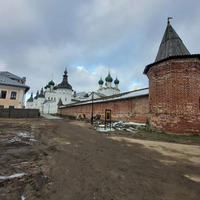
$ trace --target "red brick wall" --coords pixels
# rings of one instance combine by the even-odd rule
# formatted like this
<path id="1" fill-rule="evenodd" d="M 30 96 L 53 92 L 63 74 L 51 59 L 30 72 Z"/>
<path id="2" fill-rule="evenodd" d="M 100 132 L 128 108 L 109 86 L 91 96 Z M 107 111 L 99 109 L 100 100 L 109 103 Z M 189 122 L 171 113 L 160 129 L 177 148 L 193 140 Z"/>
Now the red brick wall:
<path id="1" fill-rule="evenodd" d="M 132 98 L 127 99 L 104 102 L 94 103 L 93 106 L 93 116 L 97 115 L 95 114 L 99 114 L 101 115 L 101 119 L 105 119 L 105 109 L 111 109 L 112 111 L 112 120 L 135 121 L 134 122 L 146 123 L 147 117 L 148 119 L 149 105 L 149 99 L 147 94 L 146 96 L 144 96 Z M 71 115 L 76 116 L 81 113 L 81 114 L 85 114 L 87 118 L 91 118 L 92 109 L 92 105 L 90 104 L 86 104 L 88 105 L 81 105 L 71 106 L 64 108 L 62 108 L 62 114 L 67 115 Z M 61 113 L 60 109 L 58 109 L 58 113 Z"/>
<path id="2" fill-rule="evenodd" d="M 149 119 L 150 125 L 152 129 L 159 129 L 165 132 L 172 133 L 196 133 L 200 134 L 200 107 L 199 103 L 200 93 L 200 60 L 197 58 L 182 58 L 180 59 L 169 60 L 153 66 L 150 69 L 147 75 L 149 79 L 149 100 L 150 98 L 149 106 L 150 112 Z"/>
<path id="3" fill-rule="evenodd" d="M 167 133 L 184 134 L 182 133 L 189 134 L 200 134 L 200 116 L 196 115 L 178 115 L 160 114 L 150 114 L 149 119 L 151 125 L 151 129 L 154 130 L 160 130 L 165 132 Z"/>

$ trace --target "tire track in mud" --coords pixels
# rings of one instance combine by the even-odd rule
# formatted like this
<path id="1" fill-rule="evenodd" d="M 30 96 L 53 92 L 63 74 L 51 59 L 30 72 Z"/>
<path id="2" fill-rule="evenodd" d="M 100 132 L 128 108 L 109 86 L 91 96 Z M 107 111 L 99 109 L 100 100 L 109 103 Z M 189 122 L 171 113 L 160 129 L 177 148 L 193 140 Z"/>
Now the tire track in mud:
<path id="1" fill-rule="evenodd" d="M 48 161 L 48 151 L 45 150 L 45 146 L 47 143 L 42 137 L 43 133 L 45 135 L 44 128 L 46 125 L 51 128 L 53 128 L 51 124 L 44 120 L 30 119 L 23 120 L 15 119 L 10 120 L 2 120 L 0 127 L 0 199 L 44 199 L 48 197 L 51 185 L 51 178 L 46 174 L 49 168 Z"/>

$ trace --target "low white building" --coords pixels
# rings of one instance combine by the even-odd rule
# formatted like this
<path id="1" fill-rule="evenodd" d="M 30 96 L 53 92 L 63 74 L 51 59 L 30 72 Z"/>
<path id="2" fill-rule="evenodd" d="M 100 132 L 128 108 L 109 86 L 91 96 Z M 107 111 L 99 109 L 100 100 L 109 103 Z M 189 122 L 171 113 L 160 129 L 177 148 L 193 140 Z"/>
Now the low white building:
<path id="1" fill-rule="evenodd" d="M 36 94 L 36 95 L 33 99 L 33 93 L 31 93 L 31 97 L 27 100 L 26 104 L 26 108 L 35 108 L 39 109 L 41 113 L 55 114 L 57 113 L 58 103 L 64 105 L 78 102 L 88 100 L 96 99 L 109 96 L 115 95 L 120 93 L 120 91 L 118 88 L 119 80 L 116 78 L 115 82 L 114 80 L 115 87 L 112 87 L 112 82 L 113 80 L 110 74 L 109 70 L 108 75 L 105 80 L 106 80 L 106 87 L 103 87 L 103 83 L 102 77 L 99 81 L 99 88 L 97 92 L 90 92 L 89 94 L 85 92 L 81 92 L 77 93 L 74 91 L 73 95 L 72 92 L 72 86 L 68 83 L 68 79 L 67 72 L 65 69 L 62 82 L 56 86 L 52 79 L 45 87 L 44 86 L 45 90 L 41 89 L 40 94 L 38 90 Z"/>
<path id="2" fill-rule="evenodd" d="M 104 95 L 107 96 L 115 95 L 120 93 L 120 91 L 118 87 L 119 83 L 119 79 L 118 81 L 117 76 L 114 82 L 115 86 L 116 87 L 112 87 L 112 83 L 113 79 L 110 74 L 110 70 L 108 73 L 108 75 L 105 79 L 106 83 L 105 82 L 105 87 L 103 87 L 104 82 L 103 82 L 102 78 L 100 79 L 98 83 L 99 83 L 99 89 L 97 90 L 98 92 L 99 93 Z"/>
<path id="3" fill-rule="evenodd" d="M 72 90 L 72 86 L 68 83 L 68 79 L 67 72 L 65 69 L 62 82 L 56 86 L 55 85 L 55 84 L 52 79 L 45 87 L 45 93 L 42 88 L 39 94 L 39 90 L 34 98 L 33 97 L 33 93 L 31 93 L 31 97 L 27 100 L 26 104 L 26 108 L 36 108 L 40 109 L 40 112 L 43 113 L 49 113 L 53 114 L 57 113 L 57 110 L 58 102 L 61 101 L 63 105 L 71 103 Z"/>

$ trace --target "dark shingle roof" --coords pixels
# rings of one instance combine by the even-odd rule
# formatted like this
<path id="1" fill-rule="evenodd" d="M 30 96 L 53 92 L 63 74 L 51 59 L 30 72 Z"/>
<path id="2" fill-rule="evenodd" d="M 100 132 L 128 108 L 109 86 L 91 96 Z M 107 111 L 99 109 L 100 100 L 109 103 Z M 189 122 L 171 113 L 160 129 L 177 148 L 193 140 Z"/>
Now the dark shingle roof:
<path id="1" fill-rule="evenodd" d="M 156 64 L 166 61 L 170 59 L 185 58 L 198 57 L 199 59 L 199 54 L 195 55 L 191 55 L 176 32 L 171 25 L 169 21 L 168 20 L 168 24 L 161 42 L 156 58 L 154 63 L 147 65 L 144 70 L 143 74 L 147 74 L 150 68 Z"/>
<path id="2" fill-rule="evenodd" d="M 31 93 L 31 97 L 26 101 L 28 102 L 33 102 L 33 93 Z"/>
<path id="3" fill-rule="evenodd" d="M 187 49 L 178 35 L 169 22 L 168 24 L 161 42 L 158 53 L 157 54 L 155 61 L 156 62 L 160 60 L 164 59 L 170 56 L 191 55 Z"/>
<path id="4" fill-rule="evenodd" d="M 65 69 L 63 77 L 63 81 L 59 84 L 58 83 L 57 89 L 71 89 L 72 91 L 72 86 L 68 83 L 68 79 L 67 72 Z"/>
<path id="5" fill-rule="evenodd" d="M 30 87 L 22 83 L 25 81 L 25 78 L 21 78 L 9 72 L 5 71 L 1 71 L 0 74 L 0 84 L 4 85 L 8 85 L 22 88 L 25 88 L 25 92 L 27 92 L 28 91 Z"/>
<path id="6" fill-rule="evenodd" d="M 42 88 L 39 95 L 38 94 L 37 98 L 45 98 L 45 96 L 43 92 L 43 88 Z"/>

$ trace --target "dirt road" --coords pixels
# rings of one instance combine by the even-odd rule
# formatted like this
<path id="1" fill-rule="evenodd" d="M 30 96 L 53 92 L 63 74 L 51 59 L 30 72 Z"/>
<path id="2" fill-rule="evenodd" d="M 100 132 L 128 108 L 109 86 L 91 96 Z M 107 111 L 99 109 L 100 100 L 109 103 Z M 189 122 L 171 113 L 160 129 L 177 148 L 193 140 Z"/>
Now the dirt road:
<path id="1" fill-rule="evenodd" d="M 145 141 L 133 139 L 107 135 L 89 128 L 83 123 L 81 127 L 71 121 L 66 119 L 60 120 L 49 120 L 41 118 L 37 119 L 1 119 L 0 124 L 0 199 L 26 199 L 30 200 L 35 199 L 41 200 L 43 199 L 60 200 L 64 199 L 69 200 L 111 199 L 116 200 L 130 199 L 167 200 L 177 199 L 186 200 L 199 200 L 200 194 L 200 146 L 177 144 L 173 144 L 162 142 Z"/>

